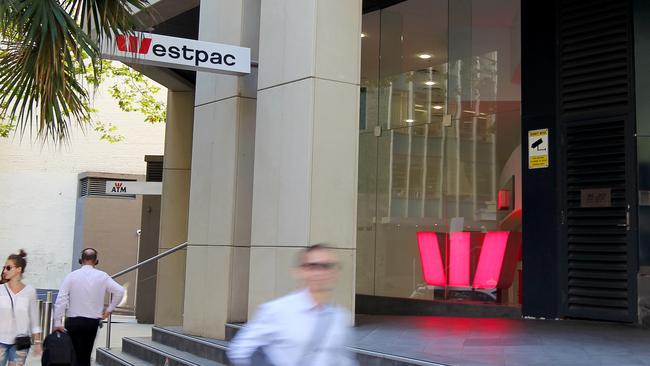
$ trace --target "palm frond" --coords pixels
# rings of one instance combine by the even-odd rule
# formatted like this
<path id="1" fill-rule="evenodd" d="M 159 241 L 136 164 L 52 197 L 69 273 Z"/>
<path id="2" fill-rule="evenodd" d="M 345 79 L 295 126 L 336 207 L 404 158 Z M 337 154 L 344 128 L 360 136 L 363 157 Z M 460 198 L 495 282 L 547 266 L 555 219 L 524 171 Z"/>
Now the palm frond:
<path id="1" fill-rule="evenodd" d="M 105 36 L 110 39 L 120 32 L 131 31 L 136 23 L 133 13 L 146 8 L 149 4 L 148 0 L 64 0 L 62 3 L 63 7 L 78 23 L 82 25 L 87 34 L 92 34 L 97 36 L 100 43 Z"/>
<path id="2" fill-rule="evenodd" d="M 55 142 L 66 141 L 71 123 L 78 123 L 82 128 L 89 120 L 89 98 L 83 75 L 89 65 L 95 74 L 101 66 L 101 57 L 97 41 L 89 35 L 93 34 L 97 39 L 110 38 L 121 31 L 133 29 L 132 9 L 140 9 L 149 4 L 146 0 L 0 0 L 0 73 L 0 114 L 8 115 L 15 119 L 19 131 L 22 135 L 28 130 L 44 140 L 50 139 Z M 98 75 L 94 74 L 91 80 L 98 81 Z"/>

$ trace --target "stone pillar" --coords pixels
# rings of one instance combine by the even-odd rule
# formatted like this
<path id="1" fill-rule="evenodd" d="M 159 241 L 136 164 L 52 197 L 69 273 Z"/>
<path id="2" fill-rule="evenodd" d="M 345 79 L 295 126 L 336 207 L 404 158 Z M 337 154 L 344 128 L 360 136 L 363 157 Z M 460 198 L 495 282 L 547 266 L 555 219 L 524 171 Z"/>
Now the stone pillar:
<path id="1" fill-rule="evenodd" d="M 249 314 L 261 303 L 296 288 L 291 274 L 299 248 L 316 243 L 328 243 L 336 248 L 343 265 L 340 281 L 335 298 L 338 303 L 350 309 L 354 308 L 358 142 L 360 62 L 361 0 L 264 0 L 261 7 L 259 72 L 254 176 L 249 303 Z"/>
<path id="2" fill-rule="evenodd" d="M 188 215 L 190 184 L 190 172 L 192 157 L 192 139 L 194 104 L 194 92 L 177 92 L 169 91 L 167 102 L 167 115 L 163 169 L 163 187 L 161 201 L 160 234 L 159 239 L 159 253 L 187 241 Z M 186 252 L 182 250 L 158 261 L 158 275 L 156 293 L 155 324 L 160 325 L 178 325 L 182 324 L 183 304 L 183 296 L 185 289 L 185 262 Z"/>
<path id="3" fill-rule="evenodd" d="M 225 322 L 245 321 L 247 309 L 253 162 L 254 152 L 257 69 L 253 68 L 251 75 L 239 77 L 198 72 L 196 85 L 194 135 L 190 205 L 184 318 L 183 329 L 190 334 L 216 338 L 225 338 Z M 260 0 L 203 0 L 201 4 L 199 36 L 201 40 L 251 47 L 251 59 L 257 60 Z"/>

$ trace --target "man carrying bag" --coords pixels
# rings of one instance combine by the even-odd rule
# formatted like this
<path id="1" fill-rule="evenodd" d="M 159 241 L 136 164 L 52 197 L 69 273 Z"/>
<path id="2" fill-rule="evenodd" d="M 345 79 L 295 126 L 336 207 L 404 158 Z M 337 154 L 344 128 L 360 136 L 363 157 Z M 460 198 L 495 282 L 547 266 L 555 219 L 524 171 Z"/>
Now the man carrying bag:
<path id="1" fill-rule="evenodd" d="M 106 273 L 95 268 L 99 263 L 97 250 L 90 248 L 86 248 L 81 253 L 79 260 L 82 267 L 72 272 L 65 277 L 57 296 L 54 313 L 54 329 L 61 332 L 65 331 L 69 335 L 74 348 L 77 366 L 90 366 L 93 346 L 101 320 L 107 318 L 112 311 L 117 307 L 124 295 L 125 290 Z M 106 308 L 104 305 L 104 298 L 107 293 L 111 295 L 111 301 Z M 65 324 L 60 323 L 65 313 Z"/>

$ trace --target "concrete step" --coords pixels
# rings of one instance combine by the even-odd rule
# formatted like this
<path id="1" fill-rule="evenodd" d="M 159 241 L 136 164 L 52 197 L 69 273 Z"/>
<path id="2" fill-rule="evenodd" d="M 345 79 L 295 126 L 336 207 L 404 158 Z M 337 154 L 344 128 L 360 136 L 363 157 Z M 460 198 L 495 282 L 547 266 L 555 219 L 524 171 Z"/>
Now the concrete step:
<path id="1" fill-rule="evenodd" d="M 229 364 L 226 352 L 228 348 L 229 342 L 213 339 L 183 334 L 181 327 L 160 327 L 154 326 L 152 329 L 152 340 L 159 343 L 178 349 L 178 350 L 190 353 L 196 356 L 211 360 L 225 364 Z"/>
<path id="2" fill-rule="evenodd" d="M 128 354 L 156 365 L 173 366 L 223 366 L 226 364 L 199 356 L 153 340 L 147 337 L 135 338 L 123 337 L 122 351 Z"/>
<path id="3" fill-rule="evenodd" d="M 239 330 L 243 327 L 243 324 L 239 323 L 226 323 L 226 327 L 225 332 L 227 341 L 231 341 L 236 335 Z"/>
<path id="4" fill-rule="evenodd" d="M 153 364 L 145 361 L 136 357 L 123 352 L 118 348 L 105 349 L 107 348 L 98 348 L 96 352 L 96 363 L 103 366 L 152 366 Z"/>
<path id="5" fill-rule="evenodd" d="M 370 365 L 375 366 L 410 366 L 414 365 L 423 366 L 447 366 L 442 364 L 398 356 L 385 353 L 368 350 L 356 347 L 347 347 L 355 354 L 360 366 Z M 226 339 L 230 341 L 234 338 L 238 331 L 243 328 L 243 324 L 239 323 L 226 323 Z"/>
<path id="6" fill-rule="evenodd" d="M 213 366 L 230 365 L 226 352 L 229 345 L 228 341 L 218 340 L 182 334 L 181 327 L 152 327 L 152 338 L 123 338 L 122 353 L 124 357 L 115 356 L 109 359 L 107 350 L 98 351 L 98 363 L 104 366 L 118 366 L 122 365 L 139 366 L 151 365 L 162 366 L 196 366 L 200 365 Z M 378 366 L 444 366 L 443 364 L 414 359 L 355 347 L 349 347 L 350 351 L 354 353 L 361 366 L 369 365 Z M 238 324 L 228 324 L 227 326 L 234 335 L 242 326 Z M 132 357 L 121 363 L 115 362 L 128 357 Z M 136 362 L 145 362 L 145 364 L 133 364 Z"/>

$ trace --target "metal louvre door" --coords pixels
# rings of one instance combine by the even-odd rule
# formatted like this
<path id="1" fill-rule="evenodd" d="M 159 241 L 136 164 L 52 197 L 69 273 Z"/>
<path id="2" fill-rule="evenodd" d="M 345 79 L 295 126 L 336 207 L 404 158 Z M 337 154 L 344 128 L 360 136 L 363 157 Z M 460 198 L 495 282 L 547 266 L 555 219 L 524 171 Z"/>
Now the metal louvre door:
<path id="1" fill-rule="evenodd" d="M 563 292 L 562 315 L 569 317 L 631 322 L 636 321 L 637 304 L 636 276 L 637 272 L 636 199 L 636 180 L 634 131 L 633 52 L 631 2 L 619 0 L 560 0 L 558 31 L 559 121 L 562 144 L 559 159 L 563 192 L 561 200 L 562 215 L 561 248 Z"/>

